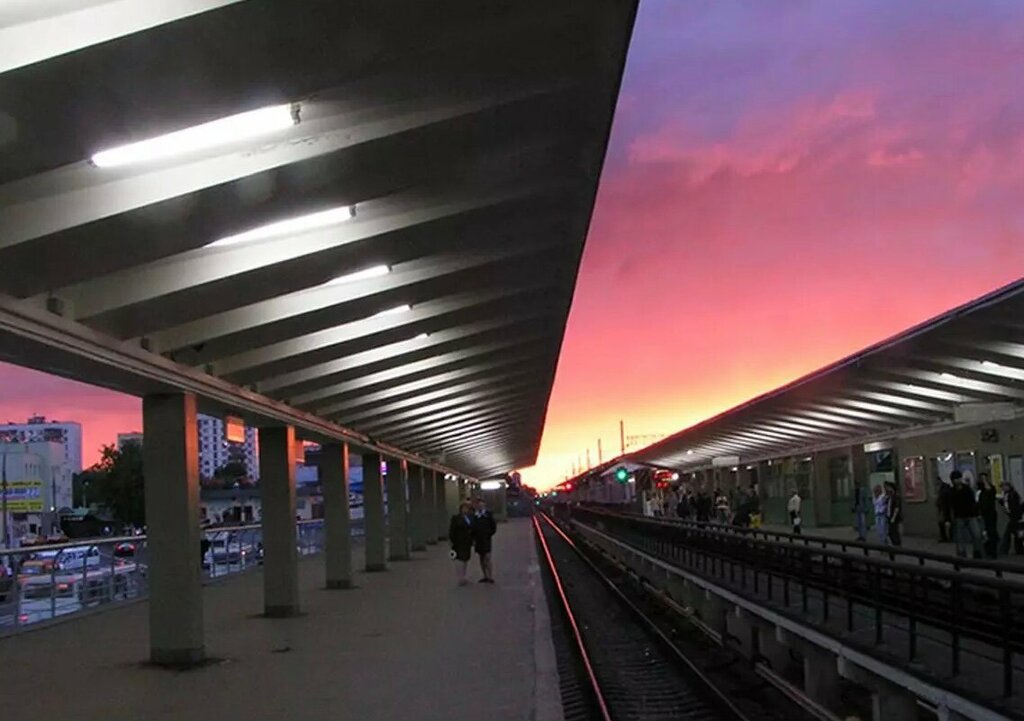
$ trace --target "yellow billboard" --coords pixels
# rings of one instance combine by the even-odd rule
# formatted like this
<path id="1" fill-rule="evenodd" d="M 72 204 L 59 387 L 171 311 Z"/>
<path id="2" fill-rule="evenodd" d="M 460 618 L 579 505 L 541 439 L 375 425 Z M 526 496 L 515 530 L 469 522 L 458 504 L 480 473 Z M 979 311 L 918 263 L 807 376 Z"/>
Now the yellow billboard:
<path id="1" fill-rule="evenodd" d="M 6 500 L 7 511 L 13 513 L 29 513 L 40 512 L 44 511 L 43 494 L 43 482 L 36 480 L 26 480 L 22 481 L 8 481 L 5 488 L 0 486 L 0 500 Z"/>

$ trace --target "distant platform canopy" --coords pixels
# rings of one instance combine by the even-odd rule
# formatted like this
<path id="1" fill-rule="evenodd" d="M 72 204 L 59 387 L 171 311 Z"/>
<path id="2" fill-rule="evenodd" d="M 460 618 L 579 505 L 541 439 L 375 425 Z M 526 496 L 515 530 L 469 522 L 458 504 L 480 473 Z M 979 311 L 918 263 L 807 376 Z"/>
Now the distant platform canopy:
<path id="1" fill-rule="evenodd" d="M 534 463 L 594 200 L 636 10 L 635 0 L 477 2 L 472 0 L 245 1 L 209 0 L 43 2 L 0 10 L 0 359 L 138 395 L 170 391 L 195 392 L 210 409 L 240 414 L 254 422 L 292 422 L 305 436 L 378 441 L 480 478 Z"/>
<path id="2" fill-rule="evenodd" d="M 626 456 L 631 461 L 687 471 L 764 460 L 829 448 L 842 443 L 862 443 L 988 421 L 1008 420 L 1024 414 L 1024 279 L 922 324 L 834 364 Z"/>

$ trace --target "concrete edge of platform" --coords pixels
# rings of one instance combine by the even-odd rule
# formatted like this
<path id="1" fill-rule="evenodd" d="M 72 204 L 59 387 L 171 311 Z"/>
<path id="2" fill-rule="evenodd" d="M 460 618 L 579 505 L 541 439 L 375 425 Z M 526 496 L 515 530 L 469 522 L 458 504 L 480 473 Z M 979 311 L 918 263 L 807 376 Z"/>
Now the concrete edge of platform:
<path id="1" fill-rule="evenodd" d="M 530 543 L 530 565 L 529 570 L 532 593 L 534 639 L 534 699 L 532 721 L 561 721 L 564 717 L 558 671 L 546 592 L 540 576 L 540 566 L 535 543 Z"/>

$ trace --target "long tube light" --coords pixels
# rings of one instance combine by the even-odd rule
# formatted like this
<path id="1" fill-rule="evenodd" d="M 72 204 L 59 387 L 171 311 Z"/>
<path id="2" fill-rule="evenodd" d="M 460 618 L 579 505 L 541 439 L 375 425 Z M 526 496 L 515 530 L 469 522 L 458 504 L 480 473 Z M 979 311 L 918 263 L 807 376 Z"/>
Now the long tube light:
<path id="1" fill-rule="evenodd" d="M 337 277 L 324 283 L 324 287 L 344 284 L 383 276 L 388 274 L 391 270 L 389 266 L 385 265 L 378 265 Z"/>
<path id="2" fill-rule="evenodd" d="M 412 305 L 403 305 L 401 306 L 395 307 L 381 312 L 376 315 L 379 317 L 394 315 L 410 311 L 412 310 Z"/>
<path id="3" fill-rule="evenodd" d="M 355 211 L 353 206 L 341 206 L 327 210 L 274 222 L 251 229 L 238 234 L 224 237 L 209 243 L 206 247 L 220 247 L 295 234 L 342 223 L 354 217 Z"/>
<path id="4" fill-rule="evenodd" d="M 107 168 L 150 162 L 254 138 L 291 127 L 298 122 L 298 105 L 285 104 L 267 107 L 221 118 L 205 123 L 144 140 L 100 151 L 91 156 L 91 161 L 96 167 Z"/>

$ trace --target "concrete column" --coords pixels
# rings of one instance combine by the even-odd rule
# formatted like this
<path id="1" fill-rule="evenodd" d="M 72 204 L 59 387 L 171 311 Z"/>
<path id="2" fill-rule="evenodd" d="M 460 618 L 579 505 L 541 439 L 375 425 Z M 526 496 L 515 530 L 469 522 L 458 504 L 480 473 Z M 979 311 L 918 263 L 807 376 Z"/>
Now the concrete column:
<path id="1" fill-rule="evenodd" d="M 685 607 L 694 607 L 694 587 L 686 580 L 674 574 L 669 576 L 668 583 L 668 593 L 675 602 Z"/>
<path id="2" fill-rule="evenodd" d="M 705 590 L 704 595 L 703 603 L 700 610 L 702 620 L 713 630 L 723 635 L 728 632 L 725 606 L 721 598 L 709 591 Z"/>
<path id="3" fill-rule="evenodd" d="M 446 510 L 446 515 L 450 518 L 458 513 L 459 504 L 461 503 L 460 491 L 461 487 L 457 481 L 449 479 L 443 481 L 444 487 Z"/>
<path id="4" fill-rule="evenodd" d="M 507 486 L 503 483 L 500 489 L 495 492 L 495 509 L 494 514 L 497 521 L 502 522 L 508 522 L 507 493 Z"/>
<path id="5" fill-rule="evenodd" d="M 434 500 L 435 504 L 434 509 L 436 533 L 438 541 L 442 541 L 447 540 L 448 536 L 449 519 L 450 517 L 447 511 L 446 486 L 443 474 L 435 470 L 431 472 L 431 478 L 434 489 Z"/>
<path id="6" fill-rule="evenodd" d="M 804 690 L 807 696 L 820 705 L 829 708 L 833 707 L 839 695 L 839 684 L 840 678 L 835 655 L 830 651 L 819 648 L 806 643 L 800 650 L 803 657 L 804 674 Z"/>
<path id="7" fill-rule="evenodd" d="M 296 533 L 296 486 L 295 482 L 296 462 L 294 427 L 288 426 L 259 428 L 259 456 L 264 554 L 263 574 L 265 615 L 269 617 L 289 617 L 299 614 L 297 531 Z"/>
<path id="8" fill-rule="evenodd" d="M 407 480 L 409 491 L 409 515 L 408 520 L 411 549 L 415 551 L 426 551 L 426 501 L 422 467 L 414 465 L 407 465 Z"/>
<path id="9" fill-rule="evenodd" d="M 903 721 L 916 718 L 918 714 L 917 705 L 915 696 L 903 688 L 887 683 L 882 683 L 874 690 L 872 697 L 873 721 Z"/>
<path id="10" fill-rule="evenodd" d="M 150 661 L 156 664 L 189 666 L 200 663 L 205 659 L 200 553 L 202 535 L 199 524 L 199 474 L 196 399 L 192 394 L 147 395 L 143 400 L 143 427 L 150 440 L 143 446 L 149 596 Z"/>
<path id="11" fill-rule="evenodd" d="M 384 494 L 381 472 L 382 459 L 379 453 L 363 453 L 362 460 L 363 484 L 364 539 L 365 549 L 365 570 L 369 572 L 387 571 L 386 559 L 387 557 L 385 527 Z"/>
<path id="12" fill-rule="evenodd" d="M 421 468 L 424 490 L 424 503 L 423 526 L 427 545 L 436 545 L 438 541 L 438 526 L 437 499 L 438 491 L 435 481 L 435 471 L 425 468 Z"/>
<path id="13" fill-rule="evenodd" d="M 326 585 L 327 589 L 345 589 L 353 587 L 351 559 L 351 537 L 349 495 L 349 449 L 346 443 L 323 443 L 320 458 L 319 475 L 324 501 L 325 552 Z"/>
<path id="14" fill-rule="evenodd" d="M 733 642 L 744 657 L 748 659 L 753 659 L 757 653 L 758 645 L 757 631 L 754 622 L 749 613 L 745 611 L 739 606 L 735 606 L 727 615 L 727 625 L 729 633 L 734 637 Z"/>
<path id="15" fill-rule="evenodd" d="M 758 644 L 758 652 L 773 671 L 779 675 L 786 676 L 795 663 L 788 646 L 779 638 L 774 626 L 766 623 L 758 624 L 757 640 Z"/>
<path id="16" fill-rule="evenodd" d="M 410 544 L 406 487 L 408 470 L 406 462 L 394 459 L 389 463 L 386 481 L 389 554 L 387 560 L 410 560 Z"/>
<path id="17" fill-rule="evenodd" d="M 846 659 L 839 659 L 837 665 L 839 675 L 870 690 L 872 694 L 872 721 L 899 721 L 916 718 L 918 714 L 916 698 L 913 694 L 904 688 L 894 684 L 887 679 L 860 667 Z M 946 718 L 950 718 L 948 709 L 940 709 L 939 718 L 943 717 L 944 710 Z"/>

